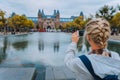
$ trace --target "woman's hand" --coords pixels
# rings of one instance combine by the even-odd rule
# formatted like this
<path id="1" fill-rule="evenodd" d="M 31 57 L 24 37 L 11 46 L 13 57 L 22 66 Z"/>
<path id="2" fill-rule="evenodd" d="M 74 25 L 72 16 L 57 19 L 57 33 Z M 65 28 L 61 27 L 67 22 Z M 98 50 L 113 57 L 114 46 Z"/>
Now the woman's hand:
<path id="1" fill-rule="evenodd" d="M 78 31 L 77 31 L 73 33 L 72 36 L 72 42 L 78 43 L 79 38 Z"/>

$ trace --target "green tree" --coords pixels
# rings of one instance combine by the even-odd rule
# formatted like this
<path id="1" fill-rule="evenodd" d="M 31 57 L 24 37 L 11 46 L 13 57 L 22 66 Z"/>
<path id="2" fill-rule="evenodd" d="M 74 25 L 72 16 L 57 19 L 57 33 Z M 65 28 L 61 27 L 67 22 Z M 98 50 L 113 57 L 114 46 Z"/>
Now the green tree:
<path id="1" fill-rule="evenodd" d="M 111 6 L 105 5 L 100 9 L 99 10 L 96 14 L 95 16 L 98 17 L 102 17 L 109 21 L 111 20 L 114 15 L 114 14 L 116 11 L 117 10 L 113 8 L 115 7 Z"/>
<path id="2" fill-rule="evenodd" d="M 120 11 L 120 5 L 117 6 L 119 11 Z"/>

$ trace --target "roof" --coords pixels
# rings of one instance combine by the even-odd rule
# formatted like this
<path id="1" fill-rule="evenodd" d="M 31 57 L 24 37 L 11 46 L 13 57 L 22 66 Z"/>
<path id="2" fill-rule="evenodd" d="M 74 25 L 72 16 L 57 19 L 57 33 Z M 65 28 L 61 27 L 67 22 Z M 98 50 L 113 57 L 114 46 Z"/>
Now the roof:
<path id="1" fill-rule="evenodd" d="M 27 17 L 28 19 L 33 21 L 34 22 L 38 22 L 38 17 Z"/>
<path id="2" fill-rule="evenodd" d="M 74 19 L 75 18 L 60 18 L 60 22 L 72 22 Z M 33 21 L 34 22 L 38 22 L 38 17 L 27 17 L 28 19 Z M 47 15 L 42 18 L 51 19 L 52 18 L 53 19 L 56 17 L 52 15 Z"/>
<path id="3" fill-rule="evenodd" d="M 72 18 L 60 18 L 60 22 L 71 22 L 75 19 Z"/>

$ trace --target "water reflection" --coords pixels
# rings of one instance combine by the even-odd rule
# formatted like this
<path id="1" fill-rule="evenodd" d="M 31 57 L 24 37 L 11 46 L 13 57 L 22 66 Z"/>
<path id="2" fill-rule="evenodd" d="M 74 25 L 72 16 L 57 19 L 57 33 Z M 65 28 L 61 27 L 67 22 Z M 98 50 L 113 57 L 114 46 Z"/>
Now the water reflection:
<path id="1" fill-rule="evenodd" d="M 0 54 L 0 61 L 1 63 L 3 59 L 4 60 L 6 57 L 7 56 L 6 51 L 8 42 L 7 37 L 5 37 L 2 42 L 3 42 L 3 46 L 1 42 Z"/>
<path id="2" fill-rule="evenodd" d="M 59 51 L 59 41 L 56 41 L 54 44 L 54 53 L 58 53 Z"/>
<path id="3" fill-rule="evenodd" d="M 12 36 L 0 38 L 0 60 L 1 62 L 0 67 L 36 67 L 36 73 L 35 80 L 41 79 L 39 80 L 45 80 L 46 70 L 46 66 L 59 66 L 64 65 L 64 60 L 65 52 L 68 46 L 71 42 L 71 34 L 67 33 L 34 33 L 34 34 L 19 36 Z M 119 46 L 120 48 L 120 43 L 110 42 L 109 43 L 108 49 L 111 50 L 115 51 L 120 53 Z M 82 40 L 80 40 L 78 46 L 80 52 L 81 50 L 81 46 Z M 67 78 L 66 80 L 68 80 Z M 71 78 L 70 80 L 72 80 Z"/>
<path id="4" fill-rule="evenodd" d="M 12 36 L 0 38 L 0 61 L 2 62 L 0 66 L 14 66 L 12 67 L 19 66 L 43 66 L 41 65 L 47 66 L 45 65 L 59 66 L 64 65 L 64 60 L 65 52 L 68 46 L 71 42 L 71 34 L 67 33 L 35 33 L 33 34 L 26 35 L 20 36 Z M 120 44 L 116 43 L 110 42 L 108 47 L 109 49 L 120 53 L 119 49 L 120 45 Z M 79 50 L 81 50 L 81 46 L 80 44 Z M 81 40 L 80 43 L 82 42 Z"/>
<path id="5" fill-rule="evenodd" d="M 72 34 L 62 33 L 34 33 L 34 34 L 19 36 L 9 36 L 1 38 L 0 37 L 1 41 L 1 46 L 0 50 L 2 54 L 4 53 L 4 57 L 4 61 L 2 61 L 1 65 L 0 66 L 8 66 L 10 67 L 14 66 L 12 67 L 19 66 L 33 66 L 50 65 L 55 65 L 59 66 L 64 64 L 64 61 L 65 51 L 67 47 L 70 42 L 70 37 L 71 39 L 70 35 Z M 3 59 L 2 57 L 0 60 L 3 60 Z M 0 55 L 1 58 L 3 55 Z M 58 35 L 59 37 L 59 38 L 57 37 Z M 6 55 L 6 59 L 5 57 Z"/>
<path id="6" fill-rule="evenodd" d="M 42 40 L 40 40 L 38 44 L 38 47 L 39 51 L 44 51 L 44 41 Z"/>
<path id="7" fill-rule="evenodd" d="M 12 44 L 13 47 L 18 50 L 24 50 L 28 45 L 28 41 L 24 41 L 20 42 L 16 42 Z"/>
<path id="8" fill-rule="evenodd" d="M 53 44 L 54 53 L 58 53 L 59 51 L 59 47 L 60 49 L 59 45 L 59 41 L 52 42 L 54 43 L 50 45 L 48 45 L 46 46 L 44 41 L 43 40 L 39 40 L 38 44 L 38 48 L 41 53 L 44 53 L 44 49 L 47 49 L 45 47 L 52 46 Z M 51 48 L 52 48 L 53 47 L 51 47 Z"/>

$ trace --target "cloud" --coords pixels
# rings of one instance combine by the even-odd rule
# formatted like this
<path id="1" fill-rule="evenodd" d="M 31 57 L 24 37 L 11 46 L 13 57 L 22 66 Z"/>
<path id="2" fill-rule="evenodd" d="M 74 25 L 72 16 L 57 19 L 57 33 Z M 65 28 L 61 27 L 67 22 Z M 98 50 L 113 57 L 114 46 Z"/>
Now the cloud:
<path id="1" fill-rule="evenodd" d="M 86 16 L 89 16 L 89 14 L 95 14 L 95 13 L 98 9 L 104 5 L 109 3 L 109 5 L 115 5 L 120 2 L 118 1 L 120 0 L 98 0 L 100 1 L 96 0 L 23 0 L 25 1 L 21 0 L 1 0 L 0 3 L 0 8 L 8 13 L 6 14 L 9 15 L 13 12 L 15 12 L 19 14 L 26 14 L 26 16 L 35 16 L 36 18 L 38 10 L 39 9 L 44 9 L 46 15 L 47 14 L 53 14 L 53 10 L 56 9 L 60 11 L 61 15 L 61 17 L 68 17 L 73 16 L 71 15 L 78 16 L 82 10 Z"/>
<path id="2" fill-rule="evenodd" d="M 115 6 L 120 5 L 120 0 L 113 0 L 107 3 L 106 4 L 111 6 Z"/>

